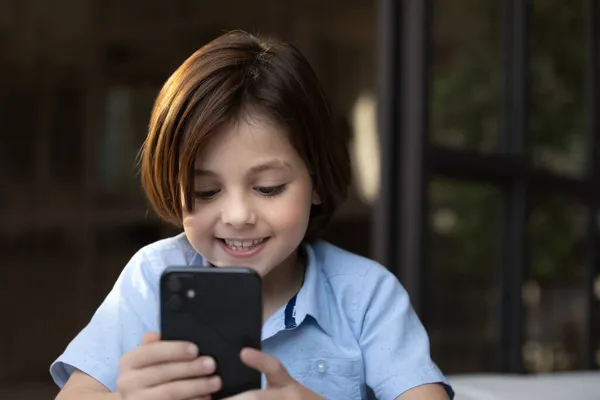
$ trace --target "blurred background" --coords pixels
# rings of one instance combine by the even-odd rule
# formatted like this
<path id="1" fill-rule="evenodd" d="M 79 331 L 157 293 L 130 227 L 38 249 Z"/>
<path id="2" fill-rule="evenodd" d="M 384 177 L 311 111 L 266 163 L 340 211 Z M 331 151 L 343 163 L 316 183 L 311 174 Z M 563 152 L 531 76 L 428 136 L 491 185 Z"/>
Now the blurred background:
<path id="1" fill-rule="evenodd" d="M 54 391 L 47 368 L 92 315 L 133 253 L 144 245 L 177 232 L 153 217 L 141 193 L 135 162 L 155 95 L 170 73 L 195 50 L 225 30 L 241 28 L 255 33 L 274 34 L 297 45 L 314 67 L 331 101 L 338 127 L 350 136 L 355 175 L 351 196 L 331 226 L 327 239 L 351 251 L 383 261 L 405 282 L 431 336 L 432 356 L 446 374 L 497 372 L 531 373 L 595 369 L 600 365 L 598 249 L 599 159 L 596 0 L 444 0 L 440 1 L 308 0 L 199 1 L 183 0 L 0 0 L 0 252 L 2 259 L 0 306 L 4 329 L 0 330 L 0 392 L 21 399 L 26 388 L 32 398 L 49 398 Z"/>

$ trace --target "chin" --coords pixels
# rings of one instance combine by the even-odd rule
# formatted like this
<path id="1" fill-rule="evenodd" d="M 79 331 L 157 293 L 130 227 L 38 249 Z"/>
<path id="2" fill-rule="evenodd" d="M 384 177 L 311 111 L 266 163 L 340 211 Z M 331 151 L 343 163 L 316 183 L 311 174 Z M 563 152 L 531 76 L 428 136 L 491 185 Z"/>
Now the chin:
<path id="1" fill-rule="evenodd" d="M 264 268 L 259 266 L 255 266 L 250 264 L 244 264 L 242 263 L 237 266 L 248 268 L 252 270 L 258 274 L 262 279 L 272 271 L 272 268 Z"/>

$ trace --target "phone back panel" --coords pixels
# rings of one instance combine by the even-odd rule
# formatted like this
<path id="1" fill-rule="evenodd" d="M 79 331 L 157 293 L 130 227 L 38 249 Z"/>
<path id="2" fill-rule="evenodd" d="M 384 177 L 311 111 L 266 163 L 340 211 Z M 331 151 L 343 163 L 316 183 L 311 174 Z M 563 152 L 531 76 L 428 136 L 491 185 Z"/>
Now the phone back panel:
<path id="1" fill-rule="evenodd" d="M 223 387 L 212 399 L 219 399 L 261 387 L 261 374 L 245 366 L 240 359 L 240 352 L 243 347 L 261 348 L 262 311 L 261 280 L 257 273 L 247 268 L 167 268 L 161 278 L 161 335 L 164 340 L 180 340 L 193 342 L 198 346 L 200 354 L 213 357 L 217 364 L 217 374 L 221 376 Z"/>

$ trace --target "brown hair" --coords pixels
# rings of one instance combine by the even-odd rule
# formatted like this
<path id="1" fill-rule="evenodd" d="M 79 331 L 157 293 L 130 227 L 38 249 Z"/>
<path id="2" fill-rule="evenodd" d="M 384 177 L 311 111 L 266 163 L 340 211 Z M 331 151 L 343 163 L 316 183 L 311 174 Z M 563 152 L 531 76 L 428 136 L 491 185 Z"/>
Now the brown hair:
<path id="1" fill-rule="evenodd" d="M 334 128 L 329 107 L 321 86 L 309 63 L 295 47 L 272 38 L 261 38 L 242 31 L 235 31 L 224 34 L 202 47 L 187 59 L 168 79 L 158 95 L 151 115 L 148 135 L 141 150 L 141 179 L 143 188 L 153 209 L 164 220 L 178 226 L 182 223 L 182 203 L 190 212 L 193 207 L 193 169 L 196 156 L 225 124 L 230 123 L 243 116 L 250 108 L 259 110 L 286 128 L 293 146 L 304 161 L 311 174 L 314 186 L 321 199 L 322 205 L 314 206 L 305 239 L 314 240 L 320 235 L 340 204 L 345 198 L 351 177 L 347 143 Z"/>

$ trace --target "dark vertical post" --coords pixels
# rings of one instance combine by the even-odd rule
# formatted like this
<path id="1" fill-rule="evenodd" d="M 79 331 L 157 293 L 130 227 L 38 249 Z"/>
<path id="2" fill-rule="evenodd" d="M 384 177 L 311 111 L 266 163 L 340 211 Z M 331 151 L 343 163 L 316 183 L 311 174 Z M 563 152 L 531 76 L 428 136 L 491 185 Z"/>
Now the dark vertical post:
<path id="1" fill-rule="evenodd" d="M 397 229 L 397 200 L 395 185 L 398 168 L 398 160 L 397 153 L 400 125 L 399 111 L 400 107 L 400 23 L 400 0 L 379 0 L 378 31 L 378 68 L 377 72 L 378 82 L 378 127 L 381 153 L 380 168 L 380 193 L 374 209 L 373 241 L 372 245 L 374 259 L 391 269 L 397 264 L 394 239 L 396 238 Z"/>
<path id="2" fill-rule="evenodd" d="M 600 282 L 600 259 L 598 255 L 598 247 L 600 243 L 600 237 L 597 217 L 599 212 L 600 192 L 597 188 L 600 184 L 600 130 L 598 113 L 600 105 L 600 82 L 598 77 L 600 65 L 599 38 L 600 30 L 598 26 L 600 9 L 598 0 L 588 0 L 587 9 L 588 18 L 587 25 L 588 60 L 587 69 L 587 111 L 589 151 L 588 155 L 589 165 L 587 177 L 596 189 L 592 191 L 592 195 L 590 203 L 587 230 L 587 253 L 585 269 L 585 280 L 587 304 L 587 320 L 584 347 L 584 366 L 588 369 L 596 369 L 600 367 L 596 358 L 596 352 L 600 351 L 600 295 L 598 286 Z"/>
<path id="3" fill-rule="evenodd" d="M 428 228 L 428 199 L 426 194 L 428 185 L 428 176 L 426 166 L 429 144 L 428 112 L 429 108 L 429 68 L 431 17 L 432 0 L 404 0 L 402 9 L 403 25 L 402 35 L 401 116 L 399 159 L 400 163 L 395 188 L 399 193 L 399 211 L 397 223 L 399 230 L 397 249 L 400 253 L 398 259 L 399 265 L 394 266 L 411 296 L 413 306 L 423 320 L 427 323 L 424 291 L 423 287 L 427 277 L 428 264 L 425 259 L 425 251 Z"/>
<path id="4" fill-rule="evenodd" d="M 525 169 L 521 174 L 517 174 L 511 184 L 507 186 L 506 197 L 507 201 L 506 208 L 504 236 L 504 253 L 501 277 L 501 330 L 500 363 L 502 372 L 523 373 L 522 347 L 523 337 L 523 313 L 521 293 L 526 272 L 525 243 L 527 194 L 526 190 Z M 504 76 L 504 88 L 503 143 L 504 151 L 518 159 L 522 168 L 526 168 L 525 140 L 528 118 L 528 45 L 528 20 L 529 0 L 506 0 L 504 4 L 503 22 Z"/>
<path id="5" fill-rule="evenodd" d="M 426 158 L 428 143 L 428 121 L 429 41 L 431 0 L 380 0 L 381 47 L 379 109 L 382 156 L 382 169 L 380 203 L 377 207 L 375 241 L 376 257 L 385 263 L 399 277 L 411 296 L 413 306 L 422 317 L 424 312 L 422 287 L 425 279 L 427 264 L 424 260 L 427 225 L 426 189 L 427 185 Z"/>

